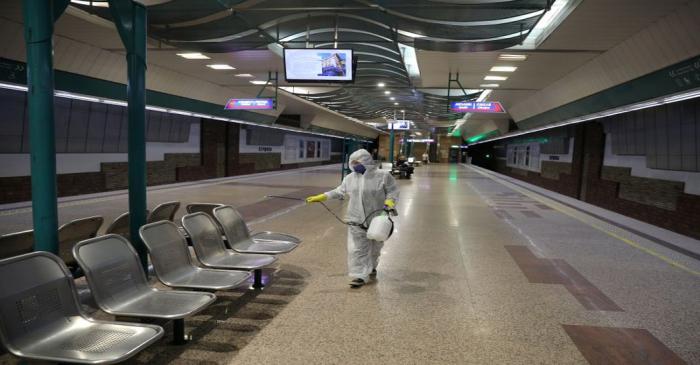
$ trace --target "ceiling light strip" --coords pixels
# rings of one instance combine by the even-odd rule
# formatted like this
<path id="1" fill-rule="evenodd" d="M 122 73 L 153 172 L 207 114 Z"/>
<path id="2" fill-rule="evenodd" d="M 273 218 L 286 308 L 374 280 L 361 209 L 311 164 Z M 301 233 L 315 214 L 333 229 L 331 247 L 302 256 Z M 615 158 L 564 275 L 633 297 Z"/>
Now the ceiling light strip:
<path id="1" fill-rule="evenodd" d="M 514 132 L 475 143 L 473 145 L 519 136 L 538 132 L 551 129 L 585 122 L 593 120 L 630 112 L 638 110 L 646 109 L 663 105 L 700 97 L 700 88 L 689 91 L 657 98 L 611 109 L 565 120 L 540 127 L 517 132 Z"/>
<path id="2" fill-rule="evenodd" d="M 213 115 L 196 113 L 183 110 L 158 107 L 159 106 L 146 105 L 146 110 L 203 118 L 212 119 L 242 124 L 282 130 L 299 133 L 346 139 L 354 139 L 356 138 L 336 135 L 278 126 L 267 125 L 236 119 L 222 117 Z M 119 100 L 95 97 L 63 91 L 57 90 L 54 95 L 58 97 L 84 101 L 101 103 L 111 105 L 127 107 L 127 102 Z M 27 92 L 29 87 L 22 85 L 0 82 L 0 89 L 6 89 Z M 346 117 L 346 118 L 365 125 L 360 121 L 354 118 Z M 362 140 L 366 142 L 371 142 L 368 140 Z"/>

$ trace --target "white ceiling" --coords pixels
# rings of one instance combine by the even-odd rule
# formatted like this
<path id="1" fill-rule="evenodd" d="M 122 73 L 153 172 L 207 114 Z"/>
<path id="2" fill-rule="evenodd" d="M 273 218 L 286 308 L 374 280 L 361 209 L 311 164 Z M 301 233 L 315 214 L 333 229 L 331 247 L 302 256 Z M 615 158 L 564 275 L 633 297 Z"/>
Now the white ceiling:
<path id="1" fill-rule="evenodd" d="M 697 0 L 583 0 L 573 12 L 539 48 L 543 49 L 582 50 L 607 50 L 622 42 L 663 17 L 669 15 L 680 7 Z"/>
<path id="2" fill-rule="evenodd" d="M 422 77 L 415 87 L 443 89 L 448 86 L 448 72 L 459 73 L 459 79 L 464 89 L 475 89 L 486 83 L 497 83 L 501 86 L 493 92 L 488 99 L 501 101 L 507 109 L 572 72 L 601 54 L 682 6 L 694 0 L 584 0 L 534 52 L 516 51 L 528 55 L 528 60 L 521 62 L 502 62 L 497 60 L 498 55 L 509 51 L 493 52 L 453 53 L 426 51 L 416 52 Z M 223 86 L 243 89 L 249 94 L 256 94 L 260 86 L 248 83 L 252 79 L 234 77 L 239 73 L 251 73 L 256 80 L 267 80 L 268 71 L 279 71 L 280 84 L 285 85 L 281 57 L 268 50 L 245 51 L 225 54 L 209 54 L 211 60 L 187 60 L 175 55 L 187 49 L 179 50 L 152 41 L 149 45 L 148 62 Z M 115 28 L 106 21 L 72 9 L 56 23 L 56 34 L 111 51 L 123 52 L 123 47 Z M 6 0 L 2 2 L 0 16 L 21 22 L 21 0 Z M 507 65 L 518 66 L 517 72 L 501 74 L 510 77 L 505 81 L 483 81 L 484 76 L 490 74 L 489 69 L 496 65 Z M 237 68 L 232 71 L 222 71 L 212 70 L 204 66 L 211 63 L 225 63 Z M 472 121 L 506 119 L 510 116 L 506 114 L 498 116 L 475 116 Z M 316 88 L 306 86 L 310 92 L 320 92 Z M 295 106 L 301 108 L 303 103 Z"/>

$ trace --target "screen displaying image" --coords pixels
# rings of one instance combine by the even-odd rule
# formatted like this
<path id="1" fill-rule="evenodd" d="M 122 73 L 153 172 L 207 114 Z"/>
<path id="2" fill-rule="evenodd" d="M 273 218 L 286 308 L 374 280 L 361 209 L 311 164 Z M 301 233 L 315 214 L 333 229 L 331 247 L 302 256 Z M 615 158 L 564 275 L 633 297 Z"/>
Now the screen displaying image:
<path id="1" fill-rule="evenodd" d="M 310 82 L 349 82 L 353 81 L 353 51 L 350 49 L 284 49 L 285 77 L 287 81 Z"/>
<path id="2" fill-rule="evenodd" d="M 396 121 L 388 123 L 388 129 L 401 130 L 409 130 L 410 128 L 410 121 L 404 120 L 396 120 Z"/>

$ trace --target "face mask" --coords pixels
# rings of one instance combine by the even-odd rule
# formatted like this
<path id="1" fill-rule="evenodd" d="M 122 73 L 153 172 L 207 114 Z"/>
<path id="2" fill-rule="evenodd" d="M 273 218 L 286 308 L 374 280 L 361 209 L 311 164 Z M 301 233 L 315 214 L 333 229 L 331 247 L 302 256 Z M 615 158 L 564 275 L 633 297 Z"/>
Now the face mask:
<path id="1" fill-rule="evenodd" d="M 357 163 L 359 164 L 357 164 L 353 166 L 353 170 L 358 173 L 363 174 L 366 170 L 365 166 L 361 164 Z"/>

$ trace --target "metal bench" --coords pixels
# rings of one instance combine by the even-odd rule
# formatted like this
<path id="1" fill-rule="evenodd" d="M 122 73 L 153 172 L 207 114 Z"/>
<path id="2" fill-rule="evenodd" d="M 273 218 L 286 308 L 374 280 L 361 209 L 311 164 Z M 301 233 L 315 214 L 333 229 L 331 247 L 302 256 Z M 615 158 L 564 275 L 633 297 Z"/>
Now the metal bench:
<path id="1" fill-rule="evenodd" d="M 249 279 L 251 275 L 248 271 L 239 271 L 202 268 L 193 264 L 186 240 L 174 223 L 167 220 L 148 224 L 140 228 L 140 236 L 147 247 L 158 278 L 163 284 L 173 287 L 212 290 L 224 290 L 236 288 Z"/>
<path id="2" fill-rule="evenodd" d="M 257 254 L 241 254 L 226 248 L 223 240 L 215 224 L 214 219 L 204 213 L 200 212 L 186 215 L 182 217 L 182 225 L 188 233 L 193 243 L 197 259 L 205 266 L 213 268 L 226 269 L 231 269 L 254 270 L 254 288 L 262 288 L 262 273 L 261 269 L 277 261 L 276 256 Z"/>
<path id="3" fill-rule="evenodd" d="M 250 232 L 242 217 L 234 207 L 230 206 L 222 206 L 214 209 L 214 216 L 222 228 L 230 247 L 234 250 L 240 253 L 280 254 L 289 252 L 293 250 L 300 244 L 301 240 L 296 237 L 282 233 L 270 232 L 269 231 L 257 233 L 251 236 Z"/>
<path id="4" fill-rule="evenodd" d="M 186 210 L 188 214 L 196 213 L 200 212 L 205 213 L 211 217 L 214 217 L 213 210 L 218 207 L 223 206 L 223 204 L 217 203 L 191 203 L 186 206 Z M 223 229 L 218 222 L 214 220 L 215 225 L 219 230 L 223 236 Z"/>
<path id="5" fill-rule="evenodd" d="M 72 254 L 72 250 L 74 245 L 83 240 L 96 237 L 98 232 L 104 221 L 101 215 L 74 220 L 63 225 L 58 229 L 59 245 L 59 255 L 75 275 L 75 273 L 78 266 Z"/>
<path id="6" fill-rule="evenodd" d="M 156 325 L 124 323 L 94 320 L 83 314 L 77 300 L 74 284 L 69 272 L 59 257 L 46 252 L 34 252 L 0 261 L 0 334 L 0 339 L 9 352 L 21 358 L 63 363 L 110 364 L 126 360 L 162 337 L 164 332 L 162 328 Z"/>
<path id="7" fill-rule="evenodd" d="M 105 234 L 116 234 L 121 236 L 127 239 L 130 239 L 129 212 L 125 212 L 118 216 L 108 227 L 105 232 Z M 149 216 L 149 211 L 146 209 L 146 216 Z"/>
<path id="8" fill-rule="evenodd" d="M 208 214 L 213 217 L 213 210 L 218 207 L 223 206 L 223 204 L 217 203 L 191 203 L 186 205 L 186 210 L 188 214 L 202 212 Z"/>
<path id="9" fill-rule="evenodd" d="M 32 251 L 34 239 L 33 230 L 24 231 L 0 235 L 0 258 L 6 258 L 28 253 Z"/>
<path id="10" fill-rule="evenodd" d="M 169 202 L 163 203 L 155 207 L 147 217 L 147 223 L 151 223 L 160 221 L 165 220 L 169 221 L 173 221 L 176 213 L 180 206 L 180 202 L 176 201 Z"/>
<path id="11" fill-rule="evenodd" d="M 179 344 L 186 342 L 184 330 L 184 318 L 202 310 L 215 301 L 216 295 L 209 293 L 182 291 L 165 291 L 154 288 L 149 285 L 137 254 L 129 242 L 122 236 L 111 234 L 79 242 L 73 249 L 73 254 L 85 274 L 93 296 L 100 309 L 111 315 L 129 317 L 139 317 L 174 320 L 174 343 Z"/>

